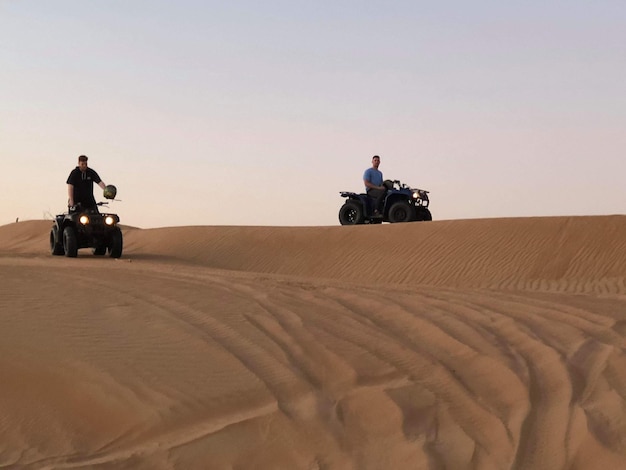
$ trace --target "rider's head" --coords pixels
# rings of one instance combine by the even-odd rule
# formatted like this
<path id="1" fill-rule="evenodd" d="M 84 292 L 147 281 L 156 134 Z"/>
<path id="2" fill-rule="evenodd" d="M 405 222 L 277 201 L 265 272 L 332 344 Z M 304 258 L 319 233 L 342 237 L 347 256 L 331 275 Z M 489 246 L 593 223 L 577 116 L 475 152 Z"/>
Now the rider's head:
<path id="1" fill-rule="evenodd" d="M 78 166 L 81 171 L 86 171 L 86 170 L 88 166 L 87 160 L 88 162 L 88 157 L 84 155 L 82 155 L 78 157 Z"/>
<path id="2" fill-rule="evenodd" d="M 380 158 L 378 155 L 374 155 L 372 159 L 372 164 L 374 168 L 378 168 L 378 167 L 380 163 Z"/>

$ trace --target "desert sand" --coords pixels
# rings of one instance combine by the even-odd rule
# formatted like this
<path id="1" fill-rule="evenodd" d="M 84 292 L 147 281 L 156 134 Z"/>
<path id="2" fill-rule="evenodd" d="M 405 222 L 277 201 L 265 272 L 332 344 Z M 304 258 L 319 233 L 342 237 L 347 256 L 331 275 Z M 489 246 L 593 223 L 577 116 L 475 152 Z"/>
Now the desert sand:
<path id="1" fill-rule="evenodd" d="M 0 226 L 0 468 L 33 469 L 497 469 L 626 469 L 626 216 L 591 216 L 466 220 L 351 227 L 171 227 L 152 229 L 124 228 L 123 258 L 94 257 L 86 248 L 74 259 L 50 256 L 48 238 L 51 221 L 28 221 Z"/>

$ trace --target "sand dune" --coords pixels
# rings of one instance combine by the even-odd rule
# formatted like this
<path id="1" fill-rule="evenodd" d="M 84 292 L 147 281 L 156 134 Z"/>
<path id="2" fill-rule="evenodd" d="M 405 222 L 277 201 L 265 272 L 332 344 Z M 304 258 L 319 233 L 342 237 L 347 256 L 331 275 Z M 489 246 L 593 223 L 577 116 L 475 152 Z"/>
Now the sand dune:
<path id="1" fill-rule="evenodd" d="M 600 216 L 442 221 L 427 223 L 349 227 L 180 227 L 124 230 L 125 251 L 122 259 L 96 258 L 83 249 L 76 260 L 48 255 L 48 221 L 32 221 L 0 226 L 0 468 L 265 469 L 626 469 L 626 216 Z"/>

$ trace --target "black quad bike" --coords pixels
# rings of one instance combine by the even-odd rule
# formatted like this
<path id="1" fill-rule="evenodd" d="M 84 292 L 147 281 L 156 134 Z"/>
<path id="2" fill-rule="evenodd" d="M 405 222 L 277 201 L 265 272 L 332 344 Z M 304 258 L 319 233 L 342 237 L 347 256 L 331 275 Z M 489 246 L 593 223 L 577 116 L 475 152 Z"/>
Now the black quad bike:
<path id="1" fill-rule="evenodd" d="M 100 213 L 97 208 L 84 209 L 79 204 L 67 212 L 56 216 L 50 232 L 50 244 L 51 254 L 57 256 L 77 257 L 79 248 L 92 248 L 93 255 L 102 256 L 108 253 L 111 258 L 120 258 L 122 254 L 123 244 L 122 232 L 118 225 L 120 220 L 117 214 Z M 107 205 L 109 202 L 98 202 L 97 206 Z"/>
<path id="2" fill-rule="evenodd" d="M 393 223 L 419 221 L 432 221 L 432 216 L 429 208 L 429 191 L 411 188 L 397 180 L 387 180 L 383 183 L 387 190 L 384 199 L 382 214 L 374 214 L 375 200 L 364 193 L 358 193 L 342 191 L 341 196 L 347 199 L 339 211 L 339 220 L 341 225 L 374 224 L 379 224 L 383 221 Z"/>

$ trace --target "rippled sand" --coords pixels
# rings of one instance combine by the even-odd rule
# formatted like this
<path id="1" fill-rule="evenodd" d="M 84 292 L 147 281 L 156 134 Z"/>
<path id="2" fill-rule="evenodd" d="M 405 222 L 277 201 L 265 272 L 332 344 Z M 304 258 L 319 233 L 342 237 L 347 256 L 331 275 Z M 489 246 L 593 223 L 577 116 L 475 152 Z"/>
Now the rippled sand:
<path id="1" fill-rule="evenodd" d="M 82 249 L 77 260 L 48 255 L 49 221 L 32 221 L 0 226 L 0 468 L 195 469 L 626 469 L 626 216 L 469 220 L 353 227 L 176 227 L 144 230 L 124 228 L 125 251 L 122 259 L 99 258 Z"/>

